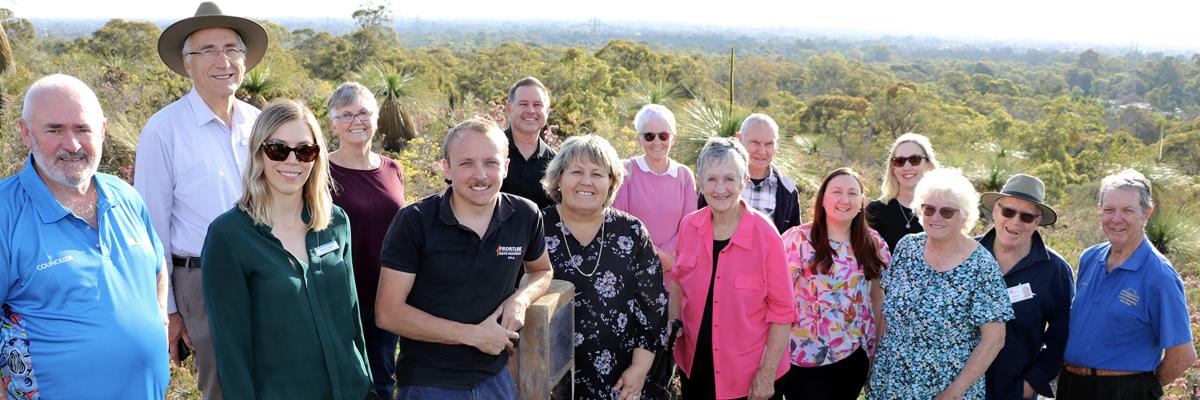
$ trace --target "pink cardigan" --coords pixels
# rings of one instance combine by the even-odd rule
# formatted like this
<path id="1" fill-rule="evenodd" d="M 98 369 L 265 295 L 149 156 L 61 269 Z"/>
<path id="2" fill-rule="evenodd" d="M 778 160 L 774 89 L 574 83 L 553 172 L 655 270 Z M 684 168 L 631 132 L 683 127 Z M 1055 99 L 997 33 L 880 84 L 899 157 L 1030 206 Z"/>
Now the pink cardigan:
<path id="1" fill-rule="evenodd" d="M 692 171 L 686 166 L 672 161 L 667 173 L 660 175 L 642 168 L 640 160 L 644 155 L 625 160 L 623 164 L 627 172 L 627 176 L 616 194 L 612 207 L 627 212 L 641 220 L 646 227 L 655 246 L 664 253 L 673 254 L 675 250 L 680 222 L 682 218 L 697 209 L 698 200 Z"/>
<path id="2" fill-rule="evenodd" d="M 772 223 L 760 213 L 754 211 L 743 201 L 744 213 L 728 245 L 721 253 L 713 290 L 713 306 L 712 349 L 701 349 L 713 352 L 717 398 L 723 399 L 747 396 L 755 373 L 762 361 L 770 323 L 791 324 L 797 320 L 792 287 L 781 238 Z M 685 331 L 676 344 L 673 354 L 681 370 L 689 377 L 696 350 L 696 342 L 713 271 L 713 226 L 711 208 L 705 207 L 685 217 L 681 223 L 674 277 L 680 286 L 682 298 L 680 312 Z M 787 357 L 780 357 L 775 379 L 784 375 L 790 366 Z"/>

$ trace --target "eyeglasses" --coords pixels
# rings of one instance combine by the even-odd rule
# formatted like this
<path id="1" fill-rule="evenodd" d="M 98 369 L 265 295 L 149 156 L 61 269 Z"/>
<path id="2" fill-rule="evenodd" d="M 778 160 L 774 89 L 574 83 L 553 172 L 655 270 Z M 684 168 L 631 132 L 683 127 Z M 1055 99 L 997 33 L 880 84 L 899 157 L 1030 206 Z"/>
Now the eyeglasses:
<path id="1" fill-rule="evenodd" d="M 290 153 L 294 152 L 299 162 L 313 162 L 318 156 L 320 151 L 320 147 L 314 144 L 302 144 L 295 147 L 290 147 L 283 143 L 279 142 L 267 142 L 262 145 L 263 152 L 269 160 L 280 162 L 286 161 Z"/>
<path id="2" fill-rule="evenodd" d="M 656 136 L 661 141 L 668 141 L 671 135 L 669 132 L 657 132 L 659 133 L 651 132 L 646 132 L 641 134 L 645 142 L 653 142 Z"/>
<path id="3" fill-rule="evenodd" d="M 954 208 L 948 207 L 942 207 L 940 208 L 925 204 L 922 204 L 922 211 L 925 217 L 930 217 L 936 213 L 940 214 L 941 218 L 945 219 L 949 219 L 954 217 L 956 213 L 960 212 L 960 210 Z"/>
<path id="4" fill-rule="evenodd" d="M 373 114 L 372 112 L 367 110 L 363 110 L 355 114 L 349 112 L 345 112 L 335 116 L 335 120 L 336 119 L 345 123 L 351 123 L 355 120 L 359 120 L 365 122 L 369 120 Z"/>
<path id="5" fill-rule="evenodd" d="M 219 49 L 211 48 L 196 52 L 188 52 L 184 55 L 199 56 L 205 60 L 212 60 L 218 58 L 221 54 L 232 60 L 239 60 L 243 58 L 245 54 L 245 50 L 240 48 L 231 47 L 229 48 Z"/>
<path id="6" fill-rule="evenodd" d="M 1033 223 L 1037 218 L 1041 216 L 1040 214 L 1032 214 L 1023 212 L 1019 212 L 1014 209 L 1002 206 L 999 206 L 1001 210 L 1001 214 L 1003 217 L 1011 219 L 1018 215 L 1021 222 L 1028 224 Z"/>
<path id="7" fill-rule="evenodd" d="M 894 157 L 890 160 L 894 166 L 898 168 L 903 167 L 906 162 L 912 166 L 916 167 L 921 166 L 922 162 L 928 158 L 923 155 L 912 155 L 907 157 Z"/>

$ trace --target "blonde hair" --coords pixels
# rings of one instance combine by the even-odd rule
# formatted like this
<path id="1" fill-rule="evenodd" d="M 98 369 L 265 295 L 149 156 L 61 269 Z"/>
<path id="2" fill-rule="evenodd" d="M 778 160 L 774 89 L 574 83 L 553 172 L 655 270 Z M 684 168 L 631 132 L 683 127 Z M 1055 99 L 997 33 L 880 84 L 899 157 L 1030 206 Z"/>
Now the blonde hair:
<path id="1" fill-rule="evenodd" d="M 954 168 L 940 168 L 928 171 L 916 186 L 912 204 L 912 209 L 917 210 L 929 199 L 940 199 L 952 201 L 955 207 L 963 214 L 965 220 L 961 230 L 964 235 L 969 233 L 979 218 L 979 195 L 970 181 L 965 177 L 960 169 Z M 922 211 L 914 211 L 922 221 L 925 217 Z"/>
<path id="2" fill-rule="evenodd" d="M 609 186 L 604 205 L 610 207 L 617 191 L 623 182 L 626 171 L 618 154 L 608 141 L 602 137 L 591 134 L 570 137 L 563 143 L 554 159 L 550 162 L 541 183 L 545 189 L 556 203 L 562 203 L 562 194 L 559 190 L 559 181 L 564 173 L 575 160 L 586 159 L 593 162 L 609 173 Z"/>
<path id="3" fill-rule="evenodd" d="M 249 146 L 250 154 L 246 171 L 243 176 L 244 193 L 237 203 L 237 207 L 247 213 L 257 225 L 272 226 L 270 209 L 271 201 L 271 194 L 265 173 L 265 169 L 262 152 L 262 146 L 266 140 L 284 124 L 298 120 L 303 121 L 308 127 L 315 145 L 320 149 L 309 176 L 302 189 L 302 195 L 310 217 L 307 227 L 317 232 L 323 230 L 331 223 L 333 202 L 330 193 L 330 183 L 328 161 L 328 153 L 325 138 L 312 112 L 299 102 L 288 99 L 277 99 L 269 104 L 257 118 L 252 128 Z"/>
<path id="4" fill-rule="evenodd" d="M 910 132 L 902 135 L 897 138 L 892 145 L 889 152 L 886 162 L 886 171 L 881 184 L 881 193 L 878 200 L 885 204 L 896 198 L 899 192 L 899 183 L 895 177 L 894 172 L 895 168 L 891 160 L 900 145 L 911 142 L 919 146 L 932 167 L 931 169 L 936 169 L 940 167 L 930 141 L 926 136 L 919 134 Z"/>

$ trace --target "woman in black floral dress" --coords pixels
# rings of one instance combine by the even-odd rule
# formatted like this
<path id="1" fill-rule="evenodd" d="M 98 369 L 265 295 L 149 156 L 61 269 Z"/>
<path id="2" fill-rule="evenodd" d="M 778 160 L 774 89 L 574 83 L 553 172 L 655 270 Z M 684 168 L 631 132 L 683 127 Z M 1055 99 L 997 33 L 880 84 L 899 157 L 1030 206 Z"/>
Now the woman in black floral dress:
<path id="1" fill-rule="evenodd" d="M 575 284 L 575 366 L 574 399 L 637 399 L 642 397 L 646 382 L 655 351 L 663 341 L 667 300 L 664 288 L 660 261 L 655 254 L 648 233 L 640 221 L 628 214 L 610 207 L 615 193 L 625 174 L 616 152 L 605 139 L 592 135 L 568 138 L 548 168 L 543 183 L 558 205 L 543 209 L 547 249 L 555 270 L 555 277 Z M 556 393 L 556 397 L 569 398 L 569 393 Z"/>

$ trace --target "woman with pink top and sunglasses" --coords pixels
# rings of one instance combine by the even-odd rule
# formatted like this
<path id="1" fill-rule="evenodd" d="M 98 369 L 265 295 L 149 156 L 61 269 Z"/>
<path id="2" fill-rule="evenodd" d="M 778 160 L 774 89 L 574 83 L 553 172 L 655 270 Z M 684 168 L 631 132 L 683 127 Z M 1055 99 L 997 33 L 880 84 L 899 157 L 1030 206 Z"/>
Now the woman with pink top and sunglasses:
<path id="1" fill-rule="evenodd" d="M 697 209 L 698 200 L 694 176 L 691 169 L 669 158 L 669 152 L 677 137 L 676 121 L 673 113 L 663 105 L 647 104 L 636 114 L 634 123 L 638 136 L 638 143 L 642 146 L 643 155 L 633 157 L 624 161 L 626 177 L 615 198 L 612 206 L 636 217 L 644 223 L 649 233 L 657 254 L 661 258 L 666 278 L 675 264 L 674 253 L 678 237 L 679 224 L 683 217 Z"/>

